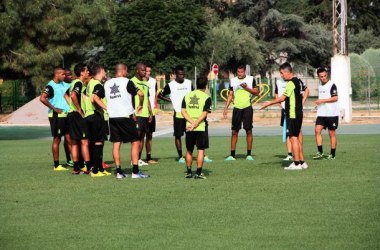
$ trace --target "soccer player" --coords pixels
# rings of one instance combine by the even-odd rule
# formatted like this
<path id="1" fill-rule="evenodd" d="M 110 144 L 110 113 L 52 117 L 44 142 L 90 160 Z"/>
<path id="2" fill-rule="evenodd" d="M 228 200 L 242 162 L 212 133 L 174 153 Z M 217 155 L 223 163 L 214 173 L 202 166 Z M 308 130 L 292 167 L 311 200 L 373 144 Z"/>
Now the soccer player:
<path id="1" fill-rule="evenodd" d="M 254 78 L 251 76 L 246 76 L 246 68 L 243 64 L 237 68 L 237 77 L 231 79 L 231 81 L 229 89 L 229 93 L 223 115 L 225 120 L 227 117 L 227 111 L 230 104 L 233 99 L 234 106 L 232 120 L 231 152 L 230 156 L 225 159 L 225 161 L 235 161 L 236 146 L 238 138 L 238 134 L 243 122 L 243 127 L 246 131 L 247 141 L 247 153 L 246 160 L 249 161 L 255 160 L 254 159 L 251 154 L 252 145 L 253 139 L 252 133 L 253 115 L 253 109 L 251 103 L 251 95 L 259 96 L 259 91 Z"/>
<path id="2" fill-rule="evenodd" d="M 139 148 L 139 166 L 144 166 L 149 164 L 141 159 L 141 156 L 144 144 L 144 138 L 146 133 L 150 132 L 150 125 L 152 121 L 153 116 L 149 100 L 149 85 L 144 79 L 146 75 L 146 66 L 142 63 L 138 63 L 136 67 L 136 76 L 131 79 L 131 80 L 136 86 L 144 95 L 144 102 L 142 106 L 142 110 L 141 113 L 136 113 L 136 119 L 140 141 Z M 135 95 L 135 106 L 137 109 L 137 105 L 139 102 L 139 96 Z"/>
<path id="3" fill-rule="evenodd" d="M 164 87 L 160 94 L 159 92 L 158 98 L 166 101 L 171 102 L 174 108 L 174 113 L 173 120 L 175 143 L 179 158 L 178 163 L 185 163 L 185 158 L 183 158 L 181 137 L 184 135 L 186 128 L 186 121 L 181 112 L 181 107 L 184 96 L 192 91 L 193 89 L 192 85 L 190 80 L 185 79 L 185 72 L 184 67 L 180 65 L 175 68 L 175 72 L 176 78 Z M 170 95 L 170 98 L 165 97 L 166 95 Z"/>
<path id="4" fill-rule="evenodd" d="M 86 97 L 85 104 L 86 108 L 85 115 L 85 119 L 89 130 L 89 134 L 90 144 L 92 144 L 92 147 L 90 147 L 90 157 L 92 162 L 93 168 L 91 175 L 91 177 L 101 177 L 110 175 L 112 174 L 108 172 L 102 167 L 103 152 L 104 142 L 107 138 L 104 123 L 104 110 L 108 108 L 104 104 L 101 99 L 104 98 L 104 88 L 101 82 L 106 75 L 106 71 L 102 65 L 95 65 L 93 69 L 94 78 L 90 80 L 87 86 L 86 91 Z"/>
<path id="5" fill-rule="evenodd" d="M 148 82 L 149 90 L 149 101 L 152 113 L 152 120 L 149 124 L 148 128 L 148 132 L 146 134 L 146 162 L 149 164 L 153 164 L 158 163 L 157 161 L 153 160 L 151 156 L 152 148 L 152 144 L 153 132 L 155 132 L 156 126 L 156 122 L 155 115 L 156 113 L 154 108 L 155 106 L 157 95 L 157 84 L 156 79 L 150 76 L 152 71 L 152 67 L 148 64 L 146 67 L 146 81 Z M 142 138 L 142 148 L 144 143 L 144 138 Z"/>
<path id="6" fill-rule="evenodd" d="M 70 87 L 68 95 L 70 96 L 70 108 L 68 116 L 70 130 L 70 134 L 72 145 L 72 154 L 74 162 L 74 169 L 72 172 L 73 174 L 88 173 L 87 170 L 91 165 L 90 161 L 89 148 L 89 142 L 88 140 L 89 136 L 87 124 L 84 118 L 85 103 L 83 98 L 83 94 L 86 88 L 84 84 L 89 78 L 89 72 L 88 67 L 85 63 L 80 63 L 75 65 L 74 72 L 78 78 L 74 80 Z M 84 160 L 86 163 L 86 168 L 82 165 Z"/>
<path id="7" fill-rule="evenodd" d="M 72 150 L 71 146 L 65 138 L 64 140 L 64 146 L 67 163 L 66 165 L 72 167 L 74 166 L 73 162 L 71 159 L 71 150 Z M 73 80 L 73 78 L 72 71 L 68 68 L 64 68 L 64 72 L 65 76 L 63 81 L 68 84 L 71 84 Z M 66 99 L 66 95 L 65 94 L 65 98 L 70 104 L 70 99 L 68 95 Z"/>
<path id="8" fill-rule="evenodd" d="M 192 174 L 191 167 L 193 159 L 192 153 L 196 144 L 198 153 L 197 158 L 197 170 L 194 176 L 195 179 L 207 179 L 202 174 L 202 170 L 205 153 L 205 149 L 209 147 L 207 116 L 211 111 L 211 99 L 205 92 L 208 81 L 207 77 L 199 77 L 196 82 L 198 88 L 185 96 L 182 102 L 182 114 L 186 120 L 186 146 L 187 150 L 186 155 L 186 159 L 187 171 L 186 178 L 192 178 Z"/>
<path id="9" fill-rule="evenodd" d="M 107 108 L 109 116 L 110 134 L 110 141 L 113 142 L 113 155 L 116 166 L 117 175 L 115 176 L 119 179 L 127 177 L 127 175 L 123 173 L 120 161 L 120 153 L 121 143 L 126 143 L 131 142 L 131 155 L 133 168 L 132 171 L 132 178 L 146 178 L 150 175 L 146 175 L 139 171 L 138 161 L 139 159 L 139 148 L 140 140 L 135 121 L 133 119 L 133 115 L 135 112 L 133 105 L 133 100 L 134 96 L 138 96 L 138 101 L 136 109 L 137 113 L 141 112 L 144 101 L 144 94 L 132 81 L 127 78 L 127 66 L 120 63 L 116 65 L 116 73 L 115 78 L 108 80 L 105 84 L 105 94 L 107 101 Z"/>
<path id="10" fill-rule="evenodd" d="M 313 157 L 313 159 L 320 159 L 324 158 L 327 160 L 335 160 L 335 156 L 337 143 L 336 133 L 335 132 L 338 127 L 339 116 L 338 95 L 337 88 L 335 84 L 328 79 L 327 74 L 327 70 L 324 68 L 319 68 L 317 71 L 318 78 L 320 79 L 318 100 L 315 102 L 318 106 L 316 123 L 315 128 L 316 144 L 317 142 L 318 151 Z M 322 145 L 323 141 L 321 133 L 322 133 L 322 129 L 325 129 L 328 128 L 329 135 L 330 139 L 331 147 L 330 155 L 326 158 L 323 152 L 323 147 Z"/>
<path id="11" fill-rule="evenodd" d="M 281 78 L 276 82 L 275 91 L 275 97 L 276 99 L 282 95 L 286 87 L 286 82 Z M 282 160 L 288 161 L 292 161 L 293 159 L 291 141 L 290 143 L 290 139 L 287 135 L 286 139 L 286 143 L 288 155 Z M 302 104 L 304 105 L 309 94 L 309 90 L 305 84 L 303 83 L 301 79 L 298 80 L 302 83 L 303 97 Z M 281 121 L 280 125 L 284 127 L 284 121 L 286 116 L 285 111 L 285 102 L 283 101 L 284 102 L 278 103 L 281 109 Z M 299 135 L 299 140 L 301 144 L 303 143 L 303 139 L 302 128 Z"/>
<path id="12" fill-rule="evenodd" d="M 40 101 L 49 108 L 48 113 L 51 131 L 53 138 L 52 150 L 54 163 L 54 171 L 63 171 L 68 169 L 59 164 L 59 145 L 61 141 L 61 138 L 63 135 L 70 145 L 71 144 L 70 140 L 68 124 L 67 117 L 67 113 L 69 109 L 69 106 L 64 96 L 65 93 L 70 86 L 70 85 L 63 82 L 64 76 L 64 69 L 61 67 L 56 67 L 54 70 L 54 76 L 52 80 L 48 83 L 44 91 L 40 97 Z"/>
<path id="13" fill-rule="evenodd" d="M 282 95 L 274 100 L 269 102 L 263 103 L 261 109 L 263 109 L 272 105 L 278 103 L 285 101 L 285 109 L 287 129 L 287 134 L 290 138 L 294 155 L 294 162 L 287 167 L 283 168 L 286 170 L 300 170 L 308 168 L 308 167 L 304 159 L 302 143 L 300 142 L 299 137 L 302 125 L 303 115 L 303 103 L 302 105 L 303 97 L 303 85 L 299 78 L 295 77 L 292 72 L 292 68 L 289 63 L 285 63 L 280 66 L 280 73 L 282 78 L 287 82 L 286 87 Z"/>

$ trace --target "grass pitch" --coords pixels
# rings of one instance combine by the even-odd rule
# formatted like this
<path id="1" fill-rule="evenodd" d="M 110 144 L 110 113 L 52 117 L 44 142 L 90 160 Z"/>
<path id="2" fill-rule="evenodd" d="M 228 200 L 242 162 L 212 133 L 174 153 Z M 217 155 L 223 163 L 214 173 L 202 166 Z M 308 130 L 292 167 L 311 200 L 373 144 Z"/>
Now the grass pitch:
<path id="1" fill-rule="evenodd" d="M 140 168 L 152 177 L 147 179 L 128 179 L 116 180 L 115 175 L 101 178 L 91 178 L 87 176 L 72 176 L 70 172 L 52 172 L 51 140 L 1 141 L 0 196 L 0 243 L 1 249 L 380 249 L 380 168 L 378 157 L 380 136 L 354 136 L 338 135 L 337 161 L 313 161 L 310 155 L 316 152 L 314 137 L 304 137 L 306 159 L 311 169 L 299 171 L 284 171 L 283 167 L 290 163 L 281 161 L 286 154 L 285 146 L 279 137 L 255 137 L 253 151 L 255 162 L 245 162 L 245 137 L 239 138 L 237 153 L 238 161 L 224 163 L 223 158 L 229 155 L 230 137 L 210 137 L 210 148 L 206 153 L 214 162 L 204 164 L 204 173 L 210 177 L 206 180 L 185 179 L 185 165 L 177 163 L 174 139 L 154 139 L 153 158 L 158 157 L 159 163 Z M 122 167 L 130 174 L 130 145 L 122 145 Z M 107 143 L 105 149 L 105 162 L 112 163 L 111 143 Z M 329 154 L 329 139 L 325 136 L 324 151 Z M 64 162 L 63 149 L 60 158 Z"/>

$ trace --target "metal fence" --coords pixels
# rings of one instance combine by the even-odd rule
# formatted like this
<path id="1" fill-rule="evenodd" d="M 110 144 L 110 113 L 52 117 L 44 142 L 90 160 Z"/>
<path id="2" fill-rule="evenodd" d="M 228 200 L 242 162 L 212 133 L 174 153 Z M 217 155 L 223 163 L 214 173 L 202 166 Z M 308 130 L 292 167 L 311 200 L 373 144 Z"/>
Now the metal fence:
<path id="1" fill-rule="evenodd" d="M 1 83 L 0 88 L 0 113 L 8 113 L 14 111 L 31 100 L 36 96 L 30 83 L 25 80 L 9 80 Z"/>

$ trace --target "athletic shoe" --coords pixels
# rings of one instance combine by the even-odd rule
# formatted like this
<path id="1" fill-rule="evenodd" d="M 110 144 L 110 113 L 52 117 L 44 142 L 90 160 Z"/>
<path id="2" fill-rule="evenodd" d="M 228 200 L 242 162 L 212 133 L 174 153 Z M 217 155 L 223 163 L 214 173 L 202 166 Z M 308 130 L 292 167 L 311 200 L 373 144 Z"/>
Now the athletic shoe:
<path id="1" fill-rule="evenodd" d="M 203 175 L 204 174 L 199 175 L 195 174 L 194 179 L 206 179 L 208 178 Z"/>
<path id="2" fill-rule="evenodd" d="M 177 161 L 180 163 L 185 163 L 186 162 L 184 157 L 182 157 Z"/>
<path id="3" fill-rule="evenodd" d="M 151 176 L 149 175 L 143 174 L 142 172 L 138 172 L 137 174 L 132 173 L 132 178 L 147 178 Z"/>
<path id="4" fill-rule="evenodd" d="M 293 157 L 289 155 L 287 155 L 287 157 L 282 160 L 287 161 L 292 161 L 293 159 Z"/>
<path id="5" fill-rule="evenodd" d="M 314 160 L 317 160 L 325 158 L 325 155 L 323 153 L 319 152 L 316 153 L 316 154 L 312 156 Z"/>
<path id="6" fill-rule="evenodd" d="M 228 161 L 235 161 L 236 159 L 234 157 L 230 156 L 225 159 L 223 160 Z"/>
<path id="7" fill-rule="evenodd" d="M 81 174 L 81 170 L 75 171 L 77 170 L 73 170 L 72 173 L 73 174 L 77 175 Z"/>
<path id="8" fill-rule="evenodd" d="M 186 174 L 185 178 L 192 178 L 192 173 L 187 173 L 189 174 Z"/>
<path id="9" fill-rule="evenodd" d="M 210 160 L 208 156 L 204 156 L 204 162 L 210 162 L 214 161 L 211 159 Z"/>
<path id="10" fill-rule="evenodd" d="M 145 166 L 150 165 L 144 161 L 140 159 L 138 162 L 138 165 L 141 166 Z"/>
<path id="11" fill-rule="evenodd" d="M 309 167 L 305 161 L 301 166 L 302 169 L 308 169 Z"/>
<path id="12" fill-rule="evenodd" d="M 122 174 L 118 173 L 117 172 L 116 178 L 119 179 L 126 178 L 129 176 L 127 174 L 121 173 Z"/>
<path id="13" fill-rule="evenodd" d="M 335 160 L 335 155 L 334 157 L 330 154 L 329 156 L 324 159 L 326 160 Z"/>
<path id="14" fill-rule="evenodd" d="M 93 173 L 91 173 L 91 177 L 104 177 L 105 175 L 101 172 L 99 172 L 95 174 Z"/>
<path id="15" fill-rule="evenodd" d="M 246 158 L 247 161 L 252 161 L 255 159 L 250 155 L 249 154 Z"/>
<path id="16" fill-rule="evenodd" d="M 69 170 L 61 165 L 58 166 L 53 168 L 54 171 L 66 171 Z"/>
<path id="17" fill-rule="evenodd" d="M 113 175 L 105 170 L 102 172 L 100 172 L 106 176 L 108 176 Z"/>
<path id="18" fill-rule="evenodd" d="M 80 169 L 80 170 L 84 172 L 88 172 L 87 169 L 87 167 L 85 165 L 84 167 Z"/>
<path id="19" fill-rule="evenodd" d="M 73 161 L 69 161 L 65 164 L 68 166 L 71 167 L 75 166 L 74 165 Z"/>
<path id="20" fill-rule="evenodd" d="M 147 161 L 145 161 L 149 164 L 156 164 L 159 162 L 152 159 L 151 159 Z"/>
<path id="21" fill-rule="evenodd" d="M 300 164 L 296 166 L 294 163 L 293 161 L 293 163 L 289 165 L 289 166 L 284 168 L 284 170 L 302 170 L 302 168 Z"/>
<path id="22" fill-rule="evenodd" d="M 112 166 L 108 165 L 104 162 L 102 162 L 102 165 L 104 169 L 107 169 L 111 167 Z"/>

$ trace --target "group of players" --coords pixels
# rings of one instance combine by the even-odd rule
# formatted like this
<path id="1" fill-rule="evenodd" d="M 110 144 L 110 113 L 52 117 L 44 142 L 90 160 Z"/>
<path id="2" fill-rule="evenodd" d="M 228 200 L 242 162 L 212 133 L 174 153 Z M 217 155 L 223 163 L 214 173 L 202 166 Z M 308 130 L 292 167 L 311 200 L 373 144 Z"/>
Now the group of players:
<path id="1" fill-rule="evenodd" d="M 105 168 L 109 167 L 103 163 L 103 147 L 108 135 L 113 145 L 113 156 L 116 167 L 116 177 L 120 179 L 128 176 L 122 170 L 120 162 L 120 153 L 121 143 L 131 142 L 132 178 L 145 178 L 150 177 L 139 170 L 139 166 L 158 163 L 151 158 L 152 142 L 152 135 L 156 127 L 154 106 L 156 98 L 172 102 L 174 110 L 173 120 L 175 141 L 180 163 L 186 163 L 187 171 L 186 178 L 192 178 L 193 174 L 191 169 L 194 149 L 197 145 L 197 170 L 193 178 L 200 179 L 206 178 L 202 173 L 203 161 L 212 161 L 205 156 L 205 151 L 209 146 L 207 115 L 211 110 L 211 99 L 205 92 L 208 82 L 207 77 L 198 77 L 195 91 L 190 80 L 185 79 L 185 69 L 178 65 L 175 70 L 175 79 L 166 85 L 157 96 L 157 82 L 150 74 L 153 68 L 142 63 L 137 64 L 135 77 L 128 79 L 128 67 L 120 63 L 115 66 L 115 78 L 107 80 L 105 68 L 101 65 L 95 65 L 91 71 L 86 64 L 78 63 L 73 70 L 77 78 L 70 83 L 66 76 L 70 74 L 61 67 L 54 68 L 54 78 L 49 82 L 40 98 L 41 102 L 49 108 L 48 112 L 53 140 L 54 171 L 69 170 L 59 164 L 59 143 L 64 135 L 73 161 L 73 174 L 90 174 L 92 178 L 112 175 Z M 309 168 L 304 159 L 302 144 L 302 107 L 308 95 L 308 89 L 299 78 L 294 77 L 289 62 L 279 66 L 284 85 L 276 87 L 276 100 L 262 104 L 261 109 L 277 103 L 283 103 L 283 118 L 286 122 L 287 135 L 289 139 L 288 156 L 286 160 L 295 160 L 284 170 L 299 170 Z M 224 160 L 234 162 L 238 135 L 242 126 L 246 130 L 247 142 L 247 161 L 252 161 L 252 138 L 253 110 L 251 103 L 251 95 L 260 95 L 254 77 L 246 75 L 245 65 L 237 68 L 237 76 L 230 81 L 229 94 L 223 114 L 226 119 L 229 105 L 233 103 L 231 147 L 231 155 Z M 338 123 L 337 89 L 335 85 L 328 80 L 326 70 L 322 68 L 317 71 L 321 81 L 319 94 L 316 127 L 316 138 L 319 152 L 312 157 L 315 159 L 335 159 L 336 138 L 335 133 Z M 328 127 L 331 140 L 331 153 L 327 158 L 323 155 L 321 130 Z M 186 133 L 186 156 L 183 158 L 181 138 Z M 146 162 L 141 159 L 145 136 L 147 157 Z"/>

